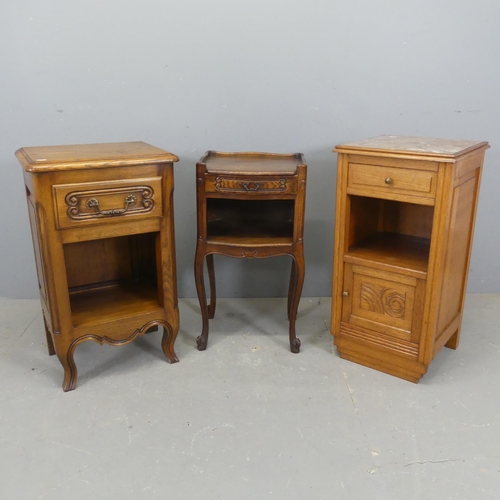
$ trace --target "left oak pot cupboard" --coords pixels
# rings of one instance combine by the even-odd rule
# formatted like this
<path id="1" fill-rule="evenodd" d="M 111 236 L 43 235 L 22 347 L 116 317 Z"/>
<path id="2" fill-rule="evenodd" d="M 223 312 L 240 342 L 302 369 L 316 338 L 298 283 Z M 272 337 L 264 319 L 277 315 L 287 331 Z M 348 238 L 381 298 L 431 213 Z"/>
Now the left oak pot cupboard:
<path id="1" fill-rule="evenodd" d="M 56 354 L 64 369 L 63 391 L 76 389 L 77 370 L 73 357 L 76 346 L 88 340 L 115 345 L 125 345 L 150 330 L 163 327 L 162 350 L 171 363 L 179 361 L 173 349 L 179 326 L 179 315 L 177 303 L 173 208 L 173 163 L 179 159 L 173 154 L 142 142 L 115 143 L 21 148 L 15 153 L 24 170 L 24 177 L 35 255 L 40 295 L 45 325 L 49 355 Z"/>

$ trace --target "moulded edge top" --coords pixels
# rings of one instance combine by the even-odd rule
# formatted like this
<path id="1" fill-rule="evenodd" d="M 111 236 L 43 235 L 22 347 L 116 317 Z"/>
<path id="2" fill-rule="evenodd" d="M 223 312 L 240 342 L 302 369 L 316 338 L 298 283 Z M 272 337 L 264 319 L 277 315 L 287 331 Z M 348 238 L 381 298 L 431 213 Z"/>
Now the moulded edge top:
<path id="1" fill-rule="evenodd" d="M 199 161 L 198 164 L 203 164 L 210 173 L 256 174 L 295 174 L 298 167 L 302 165 L 306 166 L 304 155 L 300 153 L 283 154 L 259 152 L 229 152 L 207 151 Z"/>
<path id="2" fill-rule="evenodd" d="M 379 136 L 350 143 L 338 145 L 334 148 L 334 152 L 346 153 L 355 152 L 374 152 L 395 154 L 413 156 L 422 156 L 426 159 L 433 157 L 442 161 L 452 161 L 458 157 L 477 149 L 483 148 L 486 149 L 490 147 L 487 141 L 482 141 L 446 139 L 406 136 L 386 135 Z"/>
<path id="3" fill-rule="evenodd" d="M 141 165 L 155 163 L 167 163 L 176 162 L 180 159 L 176 155 L 141 141 L 130 142 L 105 143 L 97 144 L 84 144 L 53 146 L 25 147 L 18 150 L 15 154 L 26 172 L 39 172 L 37 173 L 64 170 L 70 170 Z"/>

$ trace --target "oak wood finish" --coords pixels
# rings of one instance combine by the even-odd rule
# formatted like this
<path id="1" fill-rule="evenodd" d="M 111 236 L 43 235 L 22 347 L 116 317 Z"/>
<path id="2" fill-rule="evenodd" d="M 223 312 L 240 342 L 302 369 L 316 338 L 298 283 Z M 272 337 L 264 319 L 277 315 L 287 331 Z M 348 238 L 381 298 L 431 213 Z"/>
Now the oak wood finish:
<path id="1" fill-rule="evenodd" d="M 416 383 L 426 372 L 431 362 L 444 345 L 455 350 L 458 346 L 480 180 L 485 151 L 489 146 L 484 142 L 393 136 L 381 136 L 363 141 L 337 146 L 338 164 L 331 330 L 335 344 L 341 357 Z"/>
<path id="2" fill-rule="evenodd" d="M 173 208 L 173 162 L 179 161 L 175 155 L 142 142 L 116 143 L 22 148 L 15 153 L 23 168 L 49 355 L 56 354 L 64 369 L 63 391 L 76 389 L 77 370 L 73 357 L 75 349 L 82 342 L 92 340 L 100 344 L 123 345 L 152 329 L 163 326 L 162 350 L 171 363 L 179 361 L 173 349 L 179 326 L 179 314 L 177 304 Z"/>
<path id="3" fill-rule="evenodd" d="M 209 320 L 214 317 L 216 304 L 216 288 L 213 255 L 218 254 L 236 258 L 263 258 L 281 255 L 291 255 L 292 262 L 287 311 L 289 322 L 289 337 L 291 352 L 298 353 L 300 349 L 300 340 L 296 337 L 295 328 L 296 316 L 304 279 L 305 269 L 303 246 L 303 232 L 307 165 L 301 153 L 287 155 L 264 153 L 229 153 L 208 151 L 197 164 L 197 210 L 198 234 L 195 261 L 195 278 L 202 316 L 202 333 L 197 339 L 198 350 L 205 350 L 208 342 Z M 210 304 L 207 303 L 203 272 L 205 258 L 207 262 L 210 291 Z"/>

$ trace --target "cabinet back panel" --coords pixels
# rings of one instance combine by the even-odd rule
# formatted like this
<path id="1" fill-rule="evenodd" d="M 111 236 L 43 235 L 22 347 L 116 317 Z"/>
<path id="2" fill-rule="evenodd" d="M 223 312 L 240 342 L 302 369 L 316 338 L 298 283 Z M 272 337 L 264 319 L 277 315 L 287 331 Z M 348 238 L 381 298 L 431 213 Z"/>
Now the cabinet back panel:
<path id="1" fill-rule="evenodd" d="M 432 230 L 432 225 L 434 213 L 434 207 L 386 200 L 380 200 L 381 206 L 381 224 L 379 228 L 381 231 L 402 234 L 430 239 Z"/>
<path id="2" fill-rule="evenodd" d="M 64 250 L 68 285 L 70 289 L 95 285 L 96 287 L 119 281 L 143 281 L 154 278 L 156 274 L 155 253 L 155 232 L 145 234 L 86 241 L 64 245 Z"/>
<path id="3" fill-rule="evenodd" d="M 64 245 L 64 250 L 68 283 L 69 288 L 79 287 L 97 283 L 109 282 L 121 279 L 130 279 L 132 275 L 130 239 L 127 237 L 100 239 Z"/>

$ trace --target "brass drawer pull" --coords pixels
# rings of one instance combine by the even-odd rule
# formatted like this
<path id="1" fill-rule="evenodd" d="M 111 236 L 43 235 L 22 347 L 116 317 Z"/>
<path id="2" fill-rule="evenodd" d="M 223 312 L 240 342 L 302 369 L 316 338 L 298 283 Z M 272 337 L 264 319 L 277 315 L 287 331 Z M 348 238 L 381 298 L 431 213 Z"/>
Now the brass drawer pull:
<path id="1" fill-rule="evenodd" d="M 128 195 L 125 199 L 125 207 L 121 209 L 103 210 L 102 212 L 99 207 L 99 202 L 97 198 L 90 198 L 86 204 L 89 209 L 95 209 L 98 214 L 106 216 L 112 216 L 121 215 L 125 213 L 130 207 L 134 206 L 137 202 L 137 197 L 133 195 Z"/>
<path id="2" fill-rule="evenodd" d="M 389 185 L 393 183 L 393 179 L 389 177 L 388 176 L 385 180 L 385 182 L 388 186 Z"/>
<path id="3" fill-rule="evenodd" d="M 261 183 L 257 182 L 252 183 L 248 182 L 244 183 L 242 183 L 242 187 L 247 191 L 258 191 L 261 187 Z M 250 187 L 250 184 L 254 184 L 255 187 Z"/>
<path id="4" fill-rule="evenodd" d="M 345 291 L 343 291 L 342 294 L 343 297 L 349 297 L 349 292 Z"/>

